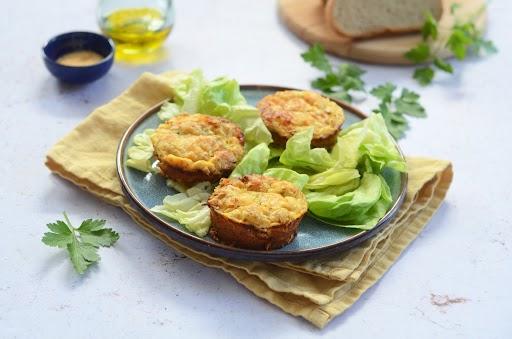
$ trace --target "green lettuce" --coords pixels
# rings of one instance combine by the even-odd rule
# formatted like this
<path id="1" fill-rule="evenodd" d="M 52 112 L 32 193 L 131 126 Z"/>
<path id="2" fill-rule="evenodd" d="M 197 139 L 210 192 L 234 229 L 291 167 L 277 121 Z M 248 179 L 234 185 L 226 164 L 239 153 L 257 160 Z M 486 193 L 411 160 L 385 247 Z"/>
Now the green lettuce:
<path id="1" fill-rule="evenodd" d="M 360 180 L 360 175 L 358 170 L 345 168 L 333 167 L 323 172 L 311 175 L 308 182 L 304 187 L 308 190 L 328 194 L 340 195 L 353 190 L 359 186 Z"/>
<path id="2" fill-rule="evenodd" d="M 309 210 L 315 216 L 341 224 L 345 227 L 364 229 L 370 229 L 383 217 L 391 205 L 392 201 L 391 194 L 388 186 L 382 176 L 369 173 L 364 173 L 361 179 L 359 187 L 354 190 L 341 195 L 337 195 L 315 192 L 311 192 L 306 194 Z"/>
<path id="3" fill-rule="evenodd" d="M 239 85 L 236 80 L 225 77 L 221 77 L 205 84 L 200 100 L 199 109 L 200 113 L 225 117 L 239 125 L 244 132 L 245 141 L 249 144 L 249 148 L 258 144 L 263 143 L 268 144 L 272 142 L 271 134 L 262 121 L 259 112 L 255 107 L 248 105 L 246 100 L 241 93 Z"/>
<path id="4" fill-rule="evenodd" d="M 236 80 L 225 77 L 219 77 L 205 84 L 203 89 L 199 98 L 199 103 L 198 112 L 207 112 L 206 114 L 218 116 L 226 116 L 231 113 L 234 107 L 240 105 L 245 105 L 246 101 L 242 94 L 241 94 L 239 86 Z"/>
<path id="5" fill-rule="evenodd" d="M 309 210 L 315 216 L 345 227 L 364 229 L 370 229 L 384 216 L 391 206 L 392 198 L 389 186 L 382 176 L 382 171 L 387 167 L 400 171 L 406 171 L 406 163 L 400 154 L 392 138 L 387 130 L 383 118 L 378 114 L 374 114 L 368 118 L 349 127 L 339 134 L 336 144 L 330 154 L 335 165 L 325 171 L 311 175 L 305 187 Z"/>
<path id="6" fill-rule="evenodd" d="M 155 206 L 150 210 L 156 213 L 175 220 L 184 225 L 187 230 L 196 234 L 201 237 L 205 236 L 208 232 L 211 223 L 210 216 L 210 211 L 206 203 L 212 191 L 212 187 L 210 183 L 206 182 L 202 182 L 195 185 L 181 193 L 166 196 L 163 201 L 162 205 Z"/>
<path id="7" fill-rule="evenodd" d="M 170 102 L 165 102 L 161 107 L 157 114 L 158 118 L 163 121 L 167 120 L 179 114 L 181 109 L 182 108 L 178 105 L 174 103 Z"/>
<path id="8" fill-rule="evenodd" d="M 261 143 L 250 150 L 246 153 L 242 159 L 235 168 L 229 177 L 240 177 L 249 174 L 262 174 L 268 166 L 270 151 L 268 147 L 265 143 Z"/>
<path id="9" fill-rule="evenodd" d="M 311 190 L 322 189 L 331 186 L 343 185 L 356 179 L 360 177 L 359 171 L 356 169 L 343 168 L 333 167 L 323 172 L 310 176 L 306 188 Z"/>
<path id="10" fill-rule="evenodd" d="M 129 147 L 127 151 L 127 157 L 126 166 L 145 172 L 152 172 L 152 169 L 153 145 L 151 141 L 151 136 L 154 132 L 154 129 L 147 129 L 142 133 L 136 134 L 134 137 L 132 146 Z"/>
<path id="11" fill-rule="evenodd" d="M 333 159 L 337 162 L 337 166 L 347 168 L 355 168 L 359 166 L 363 166 L 365 170 L 374 173 L 380 173 L 384 167 L 389 167 L 401 172 L 406 171 L 406 163 L 401 155 L 395 145 L 394 140 L 387 130 L 384 120 L 380 114 L 373 114 L 370 117 L 352 125 L 340 133 L 337 139 L 337 143 L 333 148 L 331 154 Z"/>
<path id="12" fill-rule="evenodd" d="M 249 149 L 258 144 L 263 143 L 269 144 L 273 141 L 271 134 L 264 124 L 260 117 L 258 110 L 254 107 L 248 104 L 246 100 L 241 93 L 239 85 L 236 80 L 225 77 L 220 77 L 210 81 L 205 80 L 203 73 L 199 70 L 195 70 L 188 74 L 181 74 L 172 79 L 170 83 L 173 95 L 173 102 L 168 102 L 163 105 L 158 113 L 159 120 L 166 120 L 180 113 L 199 113 L 223 117 L 229 119 L 240 126 L 244 133 L 247 149 Z"/>
<path id="13" fill-rule="evenodd" d="M 181 74 L 171 79 L 171 88 L 173 92 L 173 96 L 174 102 L 180 107 L 180 112 L 191 113 L 198 113 L 199 104 L 204 86 L 206 81 L 201 70 L 197 69 L 187 74 Z"/>
<path id="14" fill-rule="evenodd" d="M 325 148 L 315 148 L 311 149 L 310 145 L 313 137 L 313 126 L 300 131 L 294 135 L 287 141 L 285 150 L 282 153 L 279 159 L 280 162 L 287 167 L 309 169 L 318 172 L 324 171 L 334 166 L 335 162 L 329 153 Z"/>
<path id="15" fill-rule="evenodd" d="M 309 179 L 308 175 L 299 173 L 289 169 L 285 168 L 269 168 L 262 174 L 264 175 L 273 177 L 281 180 L 285 180 L 290 182 L 297 186 L 301 191 L 304 187 Z"/>

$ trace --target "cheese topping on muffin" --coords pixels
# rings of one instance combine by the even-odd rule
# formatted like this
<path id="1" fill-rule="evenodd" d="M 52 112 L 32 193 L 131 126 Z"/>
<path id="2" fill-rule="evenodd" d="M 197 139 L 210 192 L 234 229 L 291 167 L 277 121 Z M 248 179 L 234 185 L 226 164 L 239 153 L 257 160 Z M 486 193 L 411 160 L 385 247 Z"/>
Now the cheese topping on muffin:
<path id="1" fill-rule="evenodd" d="M 323 139 L 337 133 L 344 121 L 344 116 L 342 108 L 332 101 L 316 93 L 307 91 L 294 91 L 281 91 L 265 97 L 259 102 L 257 106 L 261 113 L 261 116 L 265 124 L 270 131 L 277 134 L 282 137 L 288 139 L 301 129 L 314 126 L 313 139 Z"/>
<path id="2" fill-rule="evenodd" d="M 209 199 L 208 204 L 216 212 L 234 221 L 245 224 L 249 224 L 257 228 L 268 228 L 273 226 L 285 224 L 303 216 L 307 210 L 307 203 L 304 195 L 296 186 L 289 182 L 262 175 L 249 175 L 241 178 L 222 179 Z"/>
<path id="3" fill-rule="evenodd" d="M 242 131 L 237 125 L 223 118 L 199 114 L 180 114 L 162 123 L 151 137 L 156 156 L 160 162 L 165 165 L 185 171 L 201 171 L 207 174 L 218 174 L 234 168 L 243 155 L 244 151 L 244 140 Z"/>

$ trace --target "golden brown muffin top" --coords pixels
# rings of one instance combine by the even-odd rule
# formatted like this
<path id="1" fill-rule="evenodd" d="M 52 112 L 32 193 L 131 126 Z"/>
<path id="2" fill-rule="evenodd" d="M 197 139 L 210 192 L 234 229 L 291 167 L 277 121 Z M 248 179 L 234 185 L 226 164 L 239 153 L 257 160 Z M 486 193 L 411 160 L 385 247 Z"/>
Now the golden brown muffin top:
<path id="1" fill-rule="evenodd" d="M 276 179 L 272 177 L 260 175 L 247 175 L 240 178 L 221 179 L 220 183 L 215 189 L 208 201 L 208 205 L 218 213 L 234 221 L 245 224 L 249 224 L 257 228 L 267 228 L 285 224 L 295 220 L 303 216 L 307 210 L 307 202 L 303 193 L 293 184 L 287 181 Z"/>
<path id="2" fill-rule="evenodd" d="M 168 165 L 187 171 L 201 170 L 206 173 L 216 174 L 228 169 L 233 169 L 244 154 L 244 139 L 243 134 L 239 126 L 224 118 L 200 114 L 188 114 L 184 113 L 176 116 L 161 124 L 155 131 L 151 138 L 157 158 Z"/>
<path id="3" fill-rule="evenodd" d="M 261 113 L 261 117 L 269 130 L 287 139 L 294 135 L 297 131 L 314 125 L 313 139 L 323 139 L 337 132 L 340 128 L 344 121 L 344 116 L 342 108 L 332 101 L 316 93 L 308 91 L 298 91 L 291 90 L 287 91 L 280 91 L 265 97 L 259 102 L 257 106 Z"/>

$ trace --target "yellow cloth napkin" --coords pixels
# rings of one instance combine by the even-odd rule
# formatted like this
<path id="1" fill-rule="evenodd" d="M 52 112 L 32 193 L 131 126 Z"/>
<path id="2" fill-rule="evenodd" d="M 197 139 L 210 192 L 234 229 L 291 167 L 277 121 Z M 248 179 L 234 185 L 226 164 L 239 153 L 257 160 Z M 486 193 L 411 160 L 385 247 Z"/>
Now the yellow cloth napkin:
<path id="1" fill-rule="evenodd" d="M 329 258 L 309 260 L 302 263 L 264 263 L 227 260 L 196 252 L 179 244 L 157 230 L 127 202 L 123 194 L 116 172 L 115 154 L 121 136 L 137 117 L 149 108 L 170 96 L 168 81 L 175 73 L 171 72 L 159 76 L 145 73 L 128 89 L 118 97 L 97 109 L 49 151 L 46 163 L 50 170 L 110 203 L 120 207 L 133 218 L 135 222 L 176 250 L 205 265 L 219 268 L 229 273 L 240 283 L 254 293 L 291 314 L 302 317 L 319 327 L 325 326 L 328 322 L 351 306 L 363 293 L 378 280 L 419 233 L 442 202 L 452 180 L 452 170 L 450 162 L 423 158 L 407 158 L 409 169 L 409 179 L 406 200 L 389 227 L 372 239 L 349 251 Z"/>

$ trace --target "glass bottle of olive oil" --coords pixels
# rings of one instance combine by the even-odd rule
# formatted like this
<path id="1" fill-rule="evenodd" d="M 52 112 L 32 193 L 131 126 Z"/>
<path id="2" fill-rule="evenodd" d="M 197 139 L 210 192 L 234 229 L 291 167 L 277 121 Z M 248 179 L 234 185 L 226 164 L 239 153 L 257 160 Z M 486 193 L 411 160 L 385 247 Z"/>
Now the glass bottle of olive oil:
<path id="1" fill-rule="evenodd" d="M 146 58 L 148 54 L 153 53 L 160 48 L 167 37 L 170 33 L 174 22 L 174 13 L 172 0 L 100 0 L 98 10 L 98 19 L 100 27 L 103 33 L 113 39 L 116 45 L 116 59 L 133 61 L 139 58 Z"/>

